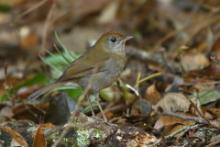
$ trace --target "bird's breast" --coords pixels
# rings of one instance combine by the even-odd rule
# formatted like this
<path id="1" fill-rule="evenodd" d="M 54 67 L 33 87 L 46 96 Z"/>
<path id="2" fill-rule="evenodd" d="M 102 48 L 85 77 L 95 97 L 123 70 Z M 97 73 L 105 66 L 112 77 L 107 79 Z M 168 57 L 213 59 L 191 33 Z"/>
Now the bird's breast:
<path id="1" fill-rule="evenodd" d="M 105 67 L 105 71 L 106 70 L 108 74 L 112 74 L 112 76 L 120 74 L 124 68 L 125 64 L 125 61 L 122 59 L 118 59 L 113 58 L 109 59 L 108 61 L 106 61 L 105 65 L 106 63 Z"/>
<path id="2" fill-rule="evenodd" d="M 99 71 L 99 72 L 90 75 L 90 76 L 82 78 L 80 81 L 80 85 L 83 85 L 81 86 L 86 87 L 88 85 L 88 81 L 91 81 L 91 90 L 95 92 L 97 92 L 102 89 L 107 87 L 111 86 L 113 82 L 115 82 L 120 75 L 120 74 L 123 70 L 125 65 L 125 60 L 120 59 L 120 60 L 113 58 L 111 58 L 106 61 L 105 62 Z M 88 80 L 91 79 L 93 80 Z"/>

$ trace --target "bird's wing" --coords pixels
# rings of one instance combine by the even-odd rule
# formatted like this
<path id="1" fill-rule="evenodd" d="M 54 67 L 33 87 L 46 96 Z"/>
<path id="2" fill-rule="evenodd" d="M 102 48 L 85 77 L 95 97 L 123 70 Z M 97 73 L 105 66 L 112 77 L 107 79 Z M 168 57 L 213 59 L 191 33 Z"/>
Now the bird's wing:
<path id="1" fill-rule="evenodd" d="M 100 57 L 100 54 L 95 52 L 98 51 L 92 48 L 83 55 L 78 59 L 73 62 L 64 72 L 63 75 L 57 80 L 60 81 L 76 80 L 87 75 L 93 74 L 95 72 L 103 72 L 99 70 L 103 69 L 101 68 L 105 62 L 105 61 L 109 59 L 110 56 L 107 54 L 103 52 Z"/>

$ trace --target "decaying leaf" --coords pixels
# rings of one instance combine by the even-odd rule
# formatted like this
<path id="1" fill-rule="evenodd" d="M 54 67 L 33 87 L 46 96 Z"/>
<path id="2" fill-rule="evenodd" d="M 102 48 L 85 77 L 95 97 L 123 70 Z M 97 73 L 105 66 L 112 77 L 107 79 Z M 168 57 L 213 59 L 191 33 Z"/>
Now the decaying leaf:
<path id="1" fill-rule="evenodd" d="M 98 20 L 99 23 L 107 23 L 111 22 L 115 19 L 116 13 L 119 7 L 119 1 L 113 1 L 108 5 L 109 6 L 105 8 L 101 14 Z"/>
<path id="2" fill-rule="evenodd" d="M 161 98 L 161 96 L 155 85 L 156 84 L 154 84 L 150 86 L 146 89 L 145 94 L 145 98 L 150 102 L 153 104 L 159 103 L 158 102 Z"/>
<path id="3" fill-rule="evenodd" d="M 190 101 L 181 93 L 167 93 L 155 106 L 156 110 L 161 109 L 166 112 L 177 112 L 175 111 L 187 112 L 189 109 L 190 105 Z"/>
<path id="4" fill-rule="evenodd" d="M 186 54 L 181 57 L 181 63 L 185 71 L 189 71 L 202 69 L 208 66 L 210 65 L 208 64 L 210 64 L 208 59 L 205 55 L 201 53 L 196 53 L 198 54 Z"/>
<path id="5" fill-rule="evenodd" d="M 158 130 L 164 127 L 166 127 L 171 126 L 176 124 L 187 125 L 192 125 L 194 122 L 178 118 L 171 116 L 160 116 L 160 117 L 156 122 L 154 126 L 154 129 Z"/>
<path id="6" fill-rule="evenodd" d="M 16 144 L 18 144 L 23 147 L 28 147 L 28 145 L 26 141 L 22 135 L 20 133 L 13 129 L 9 127 L 5 126 L 1 126 L 0 129 L 5 132 L 9 134 L 14 140 L 14 141 L 13 145 L 16 141 Z"/>
<path id="7" fill-rule="evenodd" d="M 38 127 L 33 140 L 33 143 L 32 147 L 46 147 L 47 143 L 45 138 L 44 131 L 46 128 L 51 128 L 55 127 L 50 123 L 46 123 L 48 124 L 40 124 L 40 126 Z"/>
<path id="8" fill-rule="evenodd" d="M 198 93 L 193 93 L 193 94 L 192 96 L 199 100 L 199 101 L 201 104 L 202 105 L 210 103 L 216 101 L 220 99 L 220 91 L 216 89 L 214 89 L 212 90 L 202 91 Z"/>

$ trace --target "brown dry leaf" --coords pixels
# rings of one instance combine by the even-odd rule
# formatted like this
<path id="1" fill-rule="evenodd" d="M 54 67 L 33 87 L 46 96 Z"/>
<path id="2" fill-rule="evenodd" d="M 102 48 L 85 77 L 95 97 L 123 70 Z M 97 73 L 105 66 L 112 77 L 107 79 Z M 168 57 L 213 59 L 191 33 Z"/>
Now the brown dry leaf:
<path id="1" fill-rule="evenodd" d="M 119 5 L 119 1 L 112 1 L 103 11 L 99 17 L 98 20 L 98 22 L 102 24 L 107 23 L 113 22 L 116 16 L 117 10 L 118 12 Z"/>
<path id="2" fill-rule="evenodd" d="M 29 29 L 31 28 L 26 27 L 22 27 L 24 28 L 21 28 L 19 33 L 20 37 L 20 41 L 21 47 L 25 49 L 29 49 L 37 47 L 37 46 L 39 43 L 39 39 L 37 35 L 38 34 L 36 34 Z"/>
<path id="3" fill-rule="evenodd" d="M 220 62 L 220 38 L 218 38 L 215 42 L 213 46 L 212 47 L 211 58 L 213 62 L 214 60 L 214 63 L 217 63 L 218 67 L 219 67 L 218 63 Z"/>
<path id="4" fill-rule="evenodd" d="M 147 100 L 143 99 L 137 99 L 139 100 L 135 101 L 136 102 L 132 104 L 131 111 L 131 116 L 149 116 L 152 111 L 152 106 Z"/>
<path id="5" fill-rule="evenodd" d="M 218 38 L 215 42 L 213 46 L 212 47 L 212 51 L 216 52 L 217 50 L 218 54 L 217 55 L 215 53 L 215 56 L 217 56 L 219 60 L 220 60 L 220 38 Z"/>
<path id="6" fill-rule="evenodd" d="M 0 41 L 1 45 L 0 43 L 1 47 L 7 46 L 5 47 L 12 46 L 14 47 L 14 48 L 10 50 L 15 52 L 18 49 L 16 48 L 15 47 L 18 47 L 19 45 L 19 39 L 17 31 L 13 28 L 6 28 L 2 27 L 0 30 Z M 1 50 L 5 50 L 3 47 Z"/>
<path id="7" fill-rule="evenodd" d="M 129 147 L 148 147 L 146 146 L 150 147 L 154 145 L 153 144 L 157 142 L 158 140 L 156 137 L 150 134 L 144 133 L 146 134 L 138 134 L 133 138 L 128 140 L 130 141 L 126 142 L 126 145 L 124 146 Z"/>
<path id="8" fill-rule="evenodd" d="M 147 88 L 145 92 L 145 99 L 146 99 L 154 105 L 154 104 L 158 103 L 158 102 L 161 98 L 161 96 L 155 85 L 156 84 L 153 84 Z"/>
<path id="9" fill-rule="evenodd" d="M 69 49 L 79 53 L 83 53 L 86 49 L 86 43 L 87 45 L 89 41 L 91 41 L 95 42 L 97 40 L 93 40 L 96 39 L 100 36 L 102 31 L 99 29 L 95 29 L 91 27 L 75 27 L 70 33 L 66 34 L 60 34 L 59 37 L 61 41 L 67 49 Z"/>
<path id="10" fill-rule="evenodd" d="M 28 104 L 22 104 L 15 106 L 12 110 L 14 115 L 13 118 L 18 119 L 26 119 L 31 120 L 36 122 L 40 121 L 40 118 L 43 118 L 45 114 L 40 108 L 39 106 L 35 106 Z"/>
<path id="11" fill-rule="evenodd" d="M 31 94 L 35 91 L 39 89 L 39 86 L 35 85 L 33 86 L 27 87 L 23 87 L 18 90 L 16 94 L 17 98 L 21 99 L 25 99 Z"/>
<path id="12" fill-rule="evenodd" d="M 8 134 L 19 144 L 24 147 L 28 147 L 28 144 L 22 135 L 15 130 L 9 127 L 5 126 L 1 126 L 0 129 Z"/>
<path id="13" fill-rule="evenodd" d="M 219 129 L 220 129 L 220 118 L 214 120 L 210 120 L 209 122 L 210 124 L 215 127 Z"/>
<path id="14" fill-rule="evenodd" d="M 74 16 L 77 20 L 77 18 L 81 18 L 89 14 L 91 14 L 95 12 L 97 12 L 102 9 L 105 8 L 103 7 L 111 1 L 107 0 L 92 0 L 94 1 L 88 0 L 73 0 L 73 10 L 72 8 Z"/>
<path id="15" fill-rule="evenodd" d="M 211 112 L 211 115 L 212 113 L 215 117 L 220 118 L 220 108 L 207 108 L 207 111 Z"/>
<path id="16" fill-rule="evenodd" d="M 9 106 L 2 106 L 4 107 L 0 109 L 0 115 L 1 117 L 0 118 L 6 117 L 7 118 L 12 118 L 13 116 L 12 108 Z"/>
<path id="17" fill-rule="evenodd" d="M 201 53 L 195 53 L 197 54 L 190 53 L 192 54 L 185 54 L 182 56 L 181 57 L 181 61 L 180 61 L 185 71 L 189 71 L 203 69 L 206 67 L 208 67 L 210 63 L 208 59 L 205 55 Z"/>
<path id="18" fill-rule="evenodd" d="M 55 126 L 50 123 L 45 123 L 47 124 L 40 124 L 39 127 L 38 127 L 33 140 L 33 143 L 32 147 L 46 147 L 47 143 L 44 135 L 44 129 L 47 128 L 52 128 Z"/>
<path id="19" fill-rule="evenodd" d="M 203 91 L 207 91 L 215 89 L 215 85 L 216 86 L 214 81 L 209 80 L 204 78 L 205 79 L 199 79 L 197 83 L 195 83 L 193 87 L 194 87 L 194 90 L 195 88 L 198 92 Z"/>
<path id="20" fill-rule="evenodd" d="M 178 111 L 183 112 L 187 112 L 189 109 L 190 105 L 190 101 L 181 93 L 167 93 L 154 107 L 156 110 L 161 109 L 166 112 L 174 112 Z"/>
<path id="21" fill-rule="evenodd" d="M 198 0 L 192 0 L 198 3 L 199 4 L 208 5 L 206 6 L 216 7 L 220 7 L 220 1 L 218 0 L 202 0 L 204 1 Z M 202 2 L 203 3 L 201 3 L 201 2 Z"/>
<path id="22" fill-rule="evenodd" d="M 8 23 L 9 21 L 10 23 L 11 17 L 9 14 L 4 13 L 0 13 L 0 25 L 3 25 Z"/>
<path id="23" fill-rule="evenodd" d="M 154 129 L 159 130 L 164 127 L 166 127 L 177 124 L 187 125 L 191 125 L 195 122 L 191 121 L 182 119 L 171 116 L 160 116 L 160 117 L 156 122 L 154 126 Z"/>
<path id="24" fill-rule="evenodd" d="M 205 147 L 211 147 L 218 144 L 219 142 L 220 144 L 220 134 L 216 135 L 218 136 L 213 136 L 210 141 L 211 143 Z"/>
<path id="25" fill-rule="evenodd" d="M 183 130 L 186 125 L 176 123 L 178 124 L 174 125 L 166 130 L 165 135 L 168 136 L 173 136 L 173 134 L 176 134 L 175 137 L 178 137 L 178 133 L 177 135 L 176 132 L 181 132 L 179 131 Z"/>

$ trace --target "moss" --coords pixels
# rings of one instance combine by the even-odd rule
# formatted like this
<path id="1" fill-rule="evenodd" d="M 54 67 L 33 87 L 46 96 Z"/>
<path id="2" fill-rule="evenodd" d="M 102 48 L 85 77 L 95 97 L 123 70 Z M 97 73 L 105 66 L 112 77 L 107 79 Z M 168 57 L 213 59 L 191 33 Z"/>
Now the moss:
<path id="1" fill-rule="evenodd" d="M 90 134 L 88 130 L 86 129 L 81 129 L 77 130 L 77 138 L 76 136 L 77 146 L 80 147 L 84 147 L 88 145 L 89 145 L 90 141 L 89 140 Z"/>

